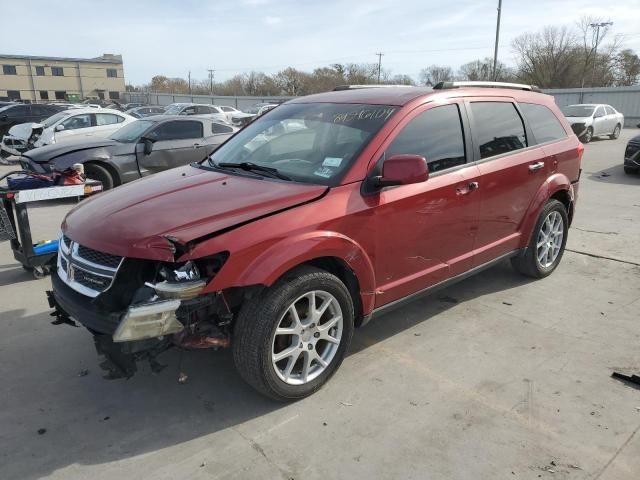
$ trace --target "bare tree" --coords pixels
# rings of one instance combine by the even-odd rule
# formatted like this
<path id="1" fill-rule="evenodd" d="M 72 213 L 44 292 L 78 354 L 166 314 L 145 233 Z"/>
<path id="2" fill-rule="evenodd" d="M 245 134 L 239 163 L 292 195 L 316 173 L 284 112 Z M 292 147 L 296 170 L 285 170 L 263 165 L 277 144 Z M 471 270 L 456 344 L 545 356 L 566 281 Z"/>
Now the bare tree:
<path id="1" fill-rule="evenodd" d="M 453 80 L 453 72 L 451 67 L 447 66 L 442 66 L 433 64 L 428 67 L 421 70 L 419 74 L 419 80 L 421 84 L 426 85 L 430 84 L 434 85 L 440 82 L 450 81 Z"/>
<path id="2" fill-rule="evenodd" d="M 538 33 L 524 33 L 513 40 L 513 47 L 519 59 L 518 70 L 518 78 L 528 83 L 534 84 L 544 88 L 555 87 L 566 87 L 575 86 L 577 77 L 580 73 L 580 62 L 577 52 L 576 36 L 566 27 L 545 27 Z"/>

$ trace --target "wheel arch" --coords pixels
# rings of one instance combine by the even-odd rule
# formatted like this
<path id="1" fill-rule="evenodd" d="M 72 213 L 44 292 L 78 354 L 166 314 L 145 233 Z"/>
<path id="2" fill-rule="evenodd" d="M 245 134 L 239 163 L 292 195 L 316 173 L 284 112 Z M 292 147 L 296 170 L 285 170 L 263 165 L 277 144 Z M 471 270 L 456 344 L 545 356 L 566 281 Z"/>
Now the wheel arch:
<path id="1" fill-rule="evenodd" d="M 540 187 L 528 209 L 523 221 L 520 231 L 523 233 L 522 247 L 526 247 L 529 243 L 533 229 L 541 212 L 548 200 L 555 199 L 561 202 L 567 209 L 567 214 L 569 218 L 569 227 L 573 218 L 575 196 L 573 187 L 568 177 L 563 174 L 557 173 L 552 176 Z"/>
<path id="2" fill-rule="evenodd" d="M 114 187 L 121 185 L 122 183 L 118 169 L 114 167 L 111 163 L 101 160 L 88 159 L 88 160 L 81 162 L 85 165 L 96 165 L 106 169 L 111 176 L 114 182 Z"/>
<path id="3" fill-rule="evenodd" d="M 205 289 L 210 292 L 239 287 L 248 287 L 257 285 L 270 286 L 289 272 L 302 265 L 311 265 L 336 275 L 347 287 L 353 297 L 357 322 L 372 311 L 374 303 L 375 279 L 373 266 L 364 249 L 353 240 L 336 232 L 314 232 L 303 235 L 286 238 L 267 248 L 260 254 L 251 258 L 245 263 L 243 254 L 231 255 L 219 273 Z"/>

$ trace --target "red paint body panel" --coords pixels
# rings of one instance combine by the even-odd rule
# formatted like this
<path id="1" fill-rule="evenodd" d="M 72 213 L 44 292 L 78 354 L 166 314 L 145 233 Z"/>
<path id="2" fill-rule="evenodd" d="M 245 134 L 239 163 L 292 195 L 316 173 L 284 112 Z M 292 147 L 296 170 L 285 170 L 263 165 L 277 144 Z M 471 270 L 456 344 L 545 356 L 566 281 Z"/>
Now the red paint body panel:
<path id="1" fill-rule="evenodd" d="M 93 197 L 71 211 L 65 219 L 63 230 L 76 241 L 93 249 L 123 256 L 152 259 L 173 260 L 170 244 L 164 237 L 171 236 L 183 243 L 256 218 L 318 198 L 326 192 L 327 187 L 311 185 L 293 184 L 224 174 L 187 166 L 166 171 L 122 186 L 115 190 Z"/>
<path id="2" fill-rule="evenodd" d="M 86 201 L 69 213 L 63 225 L 64 232 L 74 240 L 93 249 L 123 256 L 174 261 L 167 235 L 185 243 L 198 239 L 190 250 L 176 260 L 184 261 L 228 250 L 229 258 L 205 289 L 206 293 L 256 284 L 271 285 L 287 271 L 304 262 L 322 257 L 338 257 L 358 278 L 363 314 L 511 251 L 526 246 L 539 212 L 549 197 L 562 189 L 575 198 L 573 183 L 578 179 L 581 153 L 579 143 L 551 97 L 526 91 L 472 88 L 433 91 L 417 88 L 393 88 L 333 92 L 292 100 L 297 103 L 316 102 L 363 103 L 398 106 L 398 110 L 362 151 L 338 186 L 332 188 L 266 179 L 260 180 L 187 167 L 168 171 L 117 188 Z M 462 107 L 466 100 L 485 98 L 544 104 L 554 111 L 568 135 L 565 140 L 524 149 L 504 156 L 433 174 L 424 182 L 388 188 L 374 194 L 362 195 L 362 182 L 400 130 L 418 114 L 437 105 L 455 103 Z M 544 160 L 545 168 L 531 174 L 529 164 Z M 469 193 L 469 182 L 479 182 L 479 189 Z"/>

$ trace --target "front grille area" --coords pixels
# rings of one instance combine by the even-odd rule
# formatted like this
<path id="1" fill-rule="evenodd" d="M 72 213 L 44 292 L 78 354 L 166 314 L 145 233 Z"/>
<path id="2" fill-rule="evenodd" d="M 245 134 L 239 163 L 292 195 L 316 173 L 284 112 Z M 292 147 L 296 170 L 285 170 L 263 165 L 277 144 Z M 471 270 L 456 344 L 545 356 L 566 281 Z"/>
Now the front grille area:
<path id="1" fill-rule="evenodd" d="M 123 257 L 100 252 L 81 245 L 78 245 L 78 255 L 83 259 L 96 264 L 109 267 L 116 268 L 120 263 Z"/>
<path id="2" fill-rule="evenodd" d="M 61 280 L 74 290 L 82 294 L 93 298 L 110 288 L 119 268 L 123 261 L 123 257 L 97 251 L 78 244 L 68 237 L 63 235 L 59 244 L 57 272 Z"/>

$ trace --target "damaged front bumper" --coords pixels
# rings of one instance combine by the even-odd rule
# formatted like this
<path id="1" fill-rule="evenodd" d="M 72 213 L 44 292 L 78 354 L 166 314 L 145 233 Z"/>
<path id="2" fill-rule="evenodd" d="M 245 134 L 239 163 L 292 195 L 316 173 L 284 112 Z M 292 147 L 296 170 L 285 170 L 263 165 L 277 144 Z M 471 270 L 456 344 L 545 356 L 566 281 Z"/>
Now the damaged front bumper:
<path id="1" fill-rule="evenodd" d="M 49 303 L 54 310 L 51 315 L 56 317 L 55 324 L 83 325 L 93 334 L 97 354 L 104 356 L 104 360 L 100 365 L 107 373 L 106 378 L 130 378 L 137 370 L 137 362 L 148 361 L 152 371 L 160 371 L 162 367 L 155 358 L 161 353 L 172 347 L 191 349 L 228 347 L 230 343 L 230 334 L 227 328 L 231 322 L 231 315 L 221 294 L 195 295 L 193 281 L 185 286 L 188 293 L 181 299 L 173 298 L 167 299 L 166 289 L 158 288 L 158 293 L 164 293 L 164 298 L 155 294 L 144 301 L 138 301 L 119 311 L 108 311 L 99 307 L 99 302 L 72 289 L 60 277 L 57 272 L 52 272 L 52 291 L 47 292 Z M 145 289 L 152 292 L 152 285 L 146 285 Z M 180 296 L 173 290 L 170 295 Z"/>

